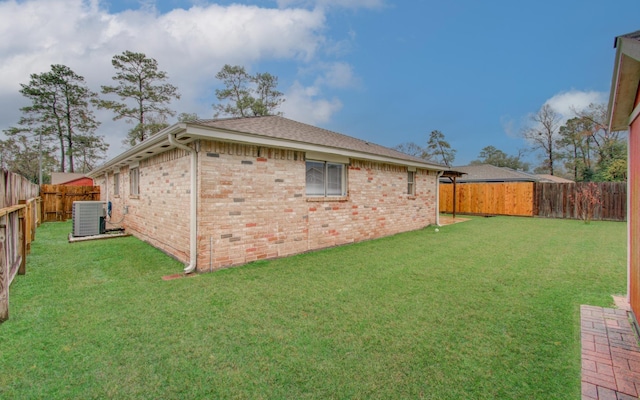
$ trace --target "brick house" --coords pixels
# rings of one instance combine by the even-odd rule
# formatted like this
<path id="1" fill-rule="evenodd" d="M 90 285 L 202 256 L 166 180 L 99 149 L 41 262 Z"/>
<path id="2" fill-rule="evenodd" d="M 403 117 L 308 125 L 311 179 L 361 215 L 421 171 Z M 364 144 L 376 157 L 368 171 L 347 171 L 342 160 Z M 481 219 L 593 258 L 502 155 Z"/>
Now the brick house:
<path id="1" fill-rule="evenodd" d="M 207 271 L 262 259 L 280 257 L 332 246 L 372 239 L 421 228 L 438 223 L 438 177 L 447 168 L 368 142 L 277 116 L 237 118 L 179 123 L 167 128 L 89 173 L 101 187 L 101 199 L 112 203 L 111 224 L 118 224 L 134 235 L 186 263 L 185 272 Z"/>
<path id="2" fill-rule="evenodd" d="M 632 33 L 616 37 L 614 45 L 616 52 L 608 110 L 610 131 L 628 131 L 628 188 L 627 193 L 628 239 L 628 294 L 630 305 L 636 317 L 640 314 L 640 117 L 640 30 Z"/>

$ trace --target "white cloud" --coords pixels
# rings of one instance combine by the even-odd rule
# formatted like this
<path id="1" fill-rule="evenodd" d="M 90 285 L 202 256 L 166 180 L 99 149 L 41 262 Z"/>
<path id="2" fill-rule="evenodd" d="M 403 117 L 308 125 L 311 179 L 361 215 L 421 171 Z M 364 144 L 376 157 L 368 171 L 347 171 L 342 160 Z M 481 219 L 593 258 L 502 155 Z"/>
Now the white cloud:
<path id="1" fill-rule="evenodd" d="M 513 138 L 517 138 L 521 136 L 521 134 L 517 127 L 516 121 L 510 116 L 505 115 L 500 117 L 500 123 L 503 129 L 507 136 Z"/>
<path id="2" fill-rule="evenodd" d="M 321 123 L 326 123 L 331 117 L 331 116 L 342 108 L 342 104 L 340 100 L 336 98 L 329 100 L 319 97 L 320 89 L 316 86 L 305 87 L 296 81 L 289 90 L 285 94 L 286 100 L 281 107 L 286 117 L 313 125 Z"/>
<path id="3" fill-rule="evenodd" d="M 385 0 L 277 0 L 278 7 L 284 8 L 294 6 L 325 8 L 331 7 L 336 8 L 343 8 L 356 9 L 360 8 L 373 9 L 379 9 L 385 6 Z"/>
<path id="4" fill-rule="evenodd" d="M 605 103 L 607 94 L 603 92 L 570 90 L 571 91 L 562 92 L 555 95 L 546 101 L 545 104 L 547 104 L 562 117 L 562 124 L 567 120 L 576 116 L 576 112 L 579 112 L 585 109 L 591 104 Z"/>
<path id="5" fill-rule="evenodd" d="M 543 105 L 549 105 L 559 116 L 559 122 L 558 126 L 564 125 L 568 119 L 576 117 L 579 112 L 586 109 L 591 104 L 600 104 L 606 102 L 608 94 L 603 92 L 589 91 L 570 90 L 561 92 L 553 96 L 544 102 Z M 532 118 L 539 110 L 535 110 L 524 116 L 518 120 L 509 116 L 503 116 L 499 119 L 505 133 L 510 137 L 522 137 L 522 130 L 532 127 Z"/>
<path id="6" fill-rule="evenodd" d="M 360 83 L 359 79 L 355 75 L 352 66 L 345 62 L 335 62 L 322 65 L 321 68 L 324 72 L 316 81 L 316 85 L 325 85 L 334 88 L 340 88 L 357 87 Z"/>
<path id="7" fill-rule="evenodd" d="M 101 85 L 111 85 L 114 72 L 110 62 L 113 56 L 127 50 L 142 52 L 158 61 L 160 68 L 168 73 L 170 82 L 179 88 L 182 98 L 170 106 L 178 112 L 195 112 L 204 117 L 211 117 L 216 72 L 225 64 L 245 65 L 250 72 L 254 63 L 274 60 L 294 63 L 300 66 L 321 65 L 312 69 L 311 86 L 306 88 L 297 82 L 286 90 L 287 100 L 283 109 L 287 117 L 311 123 L 328 121 L 341 106 L 339 99 L 323 99 L 319 88 L 346 87 L 357 81 L 350 66 L 341 62 L 326 63 L 321 60 L 331 43 L 325 37 L 326 17 L 321 8 L 292 8 L 306 2 L 282 1 L 280 5 L 291 7 L 278 9 L 244 5 L 201 4 L 187 9 L 175 9 L 162 15 L 152 6 L 111 14 L 99 0 L 10 0 L 0 2 L 0 76 L 0 130 L 16 123 L 20 115 L 19 108 L 25 101 L 19 93 L 20 83 L 28 83 L 30 74 L 48 71 L 51 64 L 64 64 L 85 78 L 92 90 L 99 91 Z M 120 143 L 130 126 L 113 122 L 103 113 L 98 114 L 104 122 L 98 133 L 105 136 L 112 148 L 110 155 L 120 151 Z M 321 0 L 315 4 L 346 7 L 375 8 L 383 3 L 379 0 L 361 0 L 353 1 Z"/>

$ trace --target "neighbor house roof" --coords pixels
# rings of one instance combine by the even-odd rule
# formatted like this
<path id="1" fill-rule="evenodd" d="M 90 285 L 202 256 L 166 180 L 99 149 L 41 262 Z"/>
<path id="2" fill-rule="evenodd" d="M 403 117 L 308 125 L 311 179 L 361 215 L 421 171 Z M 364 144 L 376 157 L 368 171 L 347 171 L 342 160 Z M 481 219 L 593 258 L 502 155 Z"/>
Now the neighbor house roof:
<path id="1" fill-rule="evenodd" d="M 504 167 L 498 167 L 488 164 L 478 164 L 480 165 L 457 166 L 452 168 L 453 170 L 466 174 L 456 180 L 458 183 L 473 182 L 535 182 L 540 180 L 534 175 Z"/>
<path id="2" fill-rule="evenodd" d="M 91 179 L 92 178 L 87 178 L 86 174 L 82 173 L 71 173 L 55 172 L 51 172 L 51 184 L 55 185 L 60 184 L 66 184 L 73 181 L 80 180 L 83 178 Z"/>
<path id="3" fill-rule="evenodd" d="M 208 120 L 199 120 L 192 122 L 175 124 L 163 130 L 92 171 L 89 176 L 95 177 L 113 168 L 128 165 L 176 147 L 168 141 L 168 135 L 173 135 L 178 143 L 185 144 L 200 139 L 226 141 L 302 151 L 308 151 L 333 154 L 349 157 L 435 170 L 449 170 L 446 166 L 429 162 L 377 144 L 288 119 L 280 116 L 263 116 L 259 117 L 233 118 Z"/>
<path id="4" fill-rule="evenodd" d="M 617 48 L 608 107 L 609 119 L 609 129 L 612 131 L 622 131 L 628 129 L 630 120 L 628 116 L 636 117 L 631 114 L 633 114 L 638 85 L 640 82 L 640 31 L 636 31 L 628 34 L 615 37 L 614 48 Z"/>
<path id="5" fill-rule="evenodd" d="M 574 183 L 574 181 L 557 176 L 548 174 L 535 174 L 535 175 L 539 180 L 539 182 L 546 183 Z"/>

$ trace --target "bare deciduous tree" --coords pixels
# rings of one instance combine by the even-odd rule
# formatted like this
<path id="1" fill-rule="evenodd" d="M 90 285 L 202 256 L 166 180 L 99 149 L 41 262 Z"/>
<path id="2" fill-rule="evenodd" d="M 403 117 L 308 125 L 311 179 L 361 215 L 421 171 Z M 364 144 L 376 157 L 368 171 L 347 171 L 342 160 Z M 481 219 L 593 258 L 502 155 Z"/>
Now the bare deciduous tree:
<path id="1" fill-rule="evenodd" d="M 545 103 L 538 112 L 530 116 L 531 125 L 523 131 L 522 135 L 530 144 L 534 150 L 540 150 L 544 152 L 544 167 L 549 174 L 554 175 L 554 165 L 557 155 L 557 149 L 558 131 L 560 126 L 561 118 L 559 114 L 549 105 Z"/>

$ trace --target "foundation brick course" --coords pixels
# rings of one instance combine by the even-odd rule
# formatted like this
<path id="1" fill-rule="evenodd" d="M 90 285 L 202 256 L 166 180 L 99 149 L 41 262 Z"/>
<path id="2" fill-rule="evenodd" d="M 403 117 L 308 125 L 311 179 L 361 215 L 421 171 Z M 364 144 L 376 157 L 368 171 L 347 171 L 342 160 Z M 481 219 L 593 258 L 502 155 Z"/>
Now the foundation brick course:
<path id="1" fill-rule="evenodd" d="M 306 172 L 304 152 L 212 141 L 201 141 L 198 156 L 198 271 L 208 271 L 258 260 L 286 256 L 308 251 L 382 237 L 426 227 L 436 222 L 436 172 L 420 169 L 415 174 L 415 194 L 407 194 L 407 167 L 352 159 L 347 168 L 347 196 L 319 198 L 306 196 Z M 108 195 L 113 205 L 112 221 L 119 221 L 131 233 L 186 263 L 189 257 L 190 154 L 182 150 L 172 150 L 142 161 L 139 165 L 139 196 L 130 196 L 130 168 L 121 168 L 119 196 L 113 196 L 113 172 L 102 183 L 101 192 L 104 201 Z M 128 215 L 123 214 L 124 206 L 128 206 Z"/>

